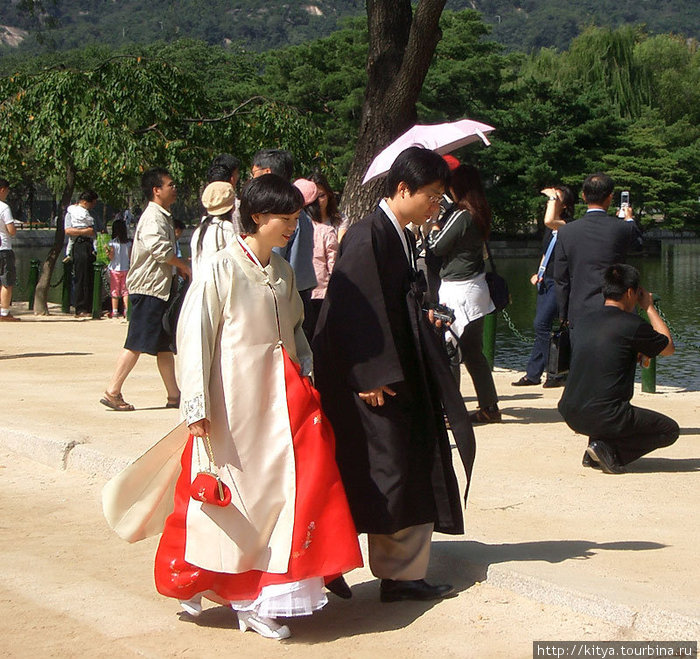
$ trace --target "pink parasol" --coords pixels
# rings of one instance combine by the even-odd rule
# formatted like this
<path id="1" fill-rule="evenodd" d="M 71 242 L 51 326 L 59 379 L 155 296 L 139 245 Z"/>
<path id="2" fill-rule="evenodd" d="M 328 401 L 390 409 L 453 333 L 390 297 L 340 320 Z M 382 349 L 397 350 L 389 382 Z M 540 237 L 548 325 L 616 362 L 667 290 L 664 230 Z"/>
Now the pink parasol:
<path id="1" fill-rule="evenodd" d="M 412 146 L 422 146 L 441 154 L 446 154 L 470 143 L 481 139 L 487 146 L 491 144 L 485 134 L 493 131 L 494 127 L 472 120 L 464 119 L 459 121 L 430 125 L 415 125 L 384 149 L 375 157 L 367 171 L 363 180 L 364 184 L 386 173 L 390 168 L 397 156 L 405 149 Z"/>

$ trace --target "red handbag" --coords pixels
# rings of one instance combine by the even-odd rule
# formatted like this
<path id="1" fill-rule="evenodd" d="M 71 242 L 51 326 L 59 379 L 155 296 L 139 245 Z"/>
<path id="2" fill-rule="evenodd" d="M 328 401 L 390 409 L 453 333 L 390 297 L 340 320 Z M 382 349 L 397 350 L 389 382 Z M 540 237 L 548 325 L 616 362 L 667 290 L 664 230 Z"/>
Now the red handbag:
<path id="1" fill-rule="evenodd" d="M 208 469 L 200 469 L 190 486 L 190 495 L 192 499 L 202 502 L 219 506 L 224 507 L 230 504 L 232 497 L 230 489 L 221 479 L 215 471 L 215 465 L 213 453 L 208 435 L 203 438 L 193 437 L 193 452 L 196 451 L 199 464 L 201 465 L 199 446 L 200 439 L 204 442 L 209 463 Z"/>

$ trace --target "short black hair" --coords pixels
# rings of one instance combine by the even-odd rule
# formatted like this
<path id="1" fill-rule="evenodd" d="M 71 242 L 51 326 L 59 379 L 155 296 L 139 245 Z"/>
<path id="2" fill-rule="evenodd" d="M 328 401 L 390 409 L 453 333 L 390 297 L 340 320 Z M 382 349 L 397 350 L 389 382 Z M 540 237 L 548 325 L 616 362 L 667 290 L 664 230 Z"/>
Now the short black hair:
<path id="1" fill-rule="evenodd" d="M 208 183 L 217 182 L 229 182 L 233 173 L 229 168 L 222 164 L 212 164 L 207 173 L 207 179 Z"/>
<path id="2" fill-rule="evenodd" d="M 619 301 L 630 288 L 636 290 L 640 287 L 640 275 L 638 270 L 631 265 L 618 263 L 608 267 L 605 271 L 603 277 L 603 285 L 602 290 L 604 299 Z"/>
<path id="3" fill-rule="evenodd" d="M 411 194 L 415 193 L 419 188 L 437 181 L 446 186 L 450 176 L 449 167 L 442 157 L 433 151 L 420 146 L 412 146 L 401 152 L 392 165 L 387 175 L 385 183 L 385 196 L 393 197 L 402 181 L 406 183 Z"/>
<path id="4" fill-rule="evenodd" d="M 141 180 L 141 187 L 145 198 L 149 201 L 153 201 L 153 189 L 157 187 L 162 187 L 164 177 L 172 178 L 169 172 L 164 168 L 152 168 L 143 173 Z"/>
<path id="5" fill-rule="evenodd" d="M 79 201 L 85 201 L 90 203 L 98 200 L 98 194 L 93 190 L 89 189 L 82 192 L 79 197 Z"/>
<path id="6" fill-rule="evenodd" d="M 582 193 L 586 202 L 590 204 L 601 204 L 614 191 L 614 182 L 612 178 L 606 174 L 601 172 L 597 172 L 587 177 L 584 182 L 582 188 Z"/>
<path id="7" fill-rule="evenodd" d="M 289 151 L 278 149 L 265 149 L 257 152 L 253 158 L 252 165 L 264 169 L 270 168 L 270 172 L 288 180 L 291 179 L 293 172 L 293 156 Z"/>
<path id="8" fill-rule="evenodd" d="M 276 213 L 283 214 L 291 214 L 297 212 L 303 207 L 304 201 L 301 191 L 284 178 L 273 174 L 264 174 L 247 182 L 241 193 L 240 214 L 242 229 L 248 234 L 254 234 L 259 229 L 252 216 L 256 214 Z"/>
<path id="9" fill-rule="evenodd" d="M 173 217 L 172 222 L 173 226 L 175 230 L 179 230 L 178 229 L 183 232 L 186 227 L 185 223 L 182 220 L 174 218 Z"/>
<path id="10" fill-rule="evenodd" d="M 9 182 L 8 180 L 4 178 L 0 178 L 0 188 L 9 188 L 10 186 Z"/>
<path id="11" fill-rule="evenodd" d="M 236 157 L 231 154 L 225 153 L 221 153 L 212 160 L 211 166 L 222 165 L 231 171 L 231 175 L 235 171 L 240 169 L 240 160 Z"/>

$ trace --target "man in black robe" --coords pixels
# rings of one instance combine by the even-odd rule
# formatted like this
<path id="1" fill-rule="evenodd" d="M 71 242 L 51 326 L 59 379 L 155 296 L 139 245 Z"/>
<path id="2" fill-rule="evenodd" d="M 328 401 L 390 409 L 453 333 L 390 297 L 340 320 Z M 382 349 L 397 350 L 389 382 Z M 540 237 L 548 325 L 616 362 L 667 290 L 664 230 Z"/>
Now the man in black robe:
<path id="1" fill-rule="evenodd" d="M 413 146 L 400 154 L 386 177 L 386 196 L 374 212 L 351 227 L 344 237 L 320 315 L 313 344 L 316 384 L 321 393 L 323 408 L 333 424 L 337 440 L 336 455 L 357 530 L 368 534 L 370 569 L 381 581 L 381 601 L 440 599 L 454 592 L 451 586 L 425 583 L 432 531 L 456 534 L 464 532 L 460 501 L 444 419 L 446 413 L 469 479 L 474 457 L 474 435 L 460 393 L 451 375 L 444 347 L 421 307 L 423 286 L 415 267 L 415 246 L 412 234 L 405 227 L 410 221 L 420 226 L 435 213 L 450 173 L 443 159 L 432 151 Z"/>

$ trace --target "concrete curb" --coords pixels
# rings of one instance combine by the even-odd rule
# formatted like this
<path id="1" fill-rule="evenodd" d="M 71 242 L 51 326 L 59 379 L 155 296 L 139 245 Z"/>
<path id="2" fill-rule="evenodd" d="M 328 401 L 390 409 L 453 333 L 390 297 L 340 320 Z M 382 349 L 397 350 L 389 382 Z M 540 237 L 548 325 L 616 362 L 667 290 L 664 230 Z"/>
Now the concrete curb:
<path id="1" fill-rule="evenodd" d="M 564 607 L 580 613 L 601 619 L 621 627 L 633 629 L 657 639 L 667 639 L 696 641 L 700 636 L 700 619 L 684 616 L 673 611 L 646 606 L 638 609 L 609 599 L 585 593 L 531 576 L 522 574 L 511 568 L 499 564 L 488 566 L 486 582 L 490 584 L 516 593 L 532 600 Z"/>
<path id="2" fill-rule="evenodd" d="M 483 566 L 488 584 L 520 595 L 531 600 L 554 605 L 606 621 L 623 628 L 634 629 L 653 638 L 695 641 L 700 637 L 700 619 L 688 617 L 673 611 L 651 607 L 636 608 L 605 598 L 582 592 L 518 572 L 501 564 Z M 48 438 L 20 432 L 6 432 L 0 438 L 0 443 L 4 448 L 56 469 L 75 471 L 93 474 L 109 479 L 129 464 L 133 458 L 106 455 L 86 443 Z"/>
<path id="3" fill-rule="evenodd" d="M 55 469 L 77 471 L 98 475 L 108 479 L 120 471 L 133 460 L 127 457 L 108 456 L 91 446 L 77 440 L 66 440 L 56 439 L 20 432 L 6 432 L 0 438 L 0 445 L 13 452 Z"/>
<path id="4" fill-rule="evenodd" d="M 78 441 L 69 441 L 13 431 L 5 431 L 0 439 L 4 447 L 47 466 L 62 470 L 66 470 L 70 452 L 78 445 Z"/>

